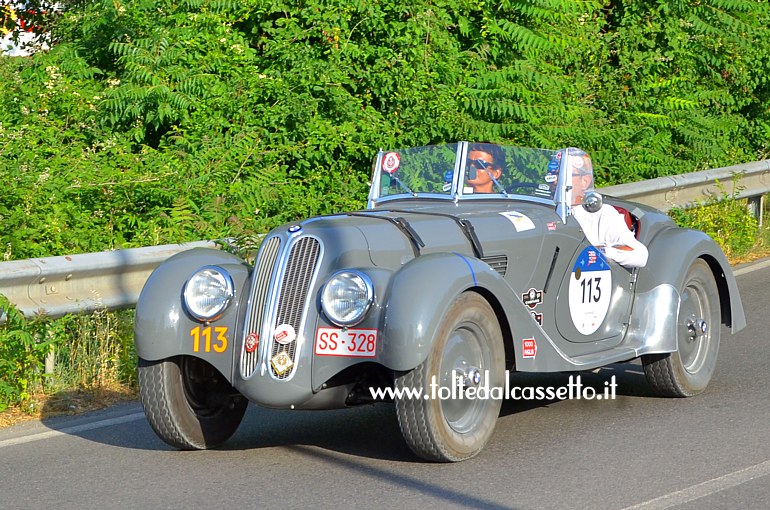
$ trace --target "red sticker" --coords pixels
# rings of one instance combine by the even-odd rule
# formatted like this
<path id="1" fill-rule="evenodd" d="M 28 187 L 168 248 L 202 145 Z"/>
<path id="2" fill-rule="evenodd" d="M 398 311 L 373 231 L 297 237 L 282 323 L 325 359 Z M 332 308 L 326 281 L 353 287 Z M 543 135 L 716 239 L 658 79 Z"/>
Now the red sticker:
<path id="1" fill-rule="evenodd" d="M 556 223 L 554 222 L 548 222 L 547 225 L 548 230 L 553 231 L 557 230 L 556 229 Z"/>
<path id="2" fill-rule="evenodd" d="M 383 158 L 382 169 L 389 174 L 393 174 L 398 168 L 400 164 L 400 155 L 395 152 L 388 152 Z"/>
<path id="3" fill-rule="evenodd" d="M 250 333 L 245 340 L 245 349 L 247 353 L 253 353 L 257 349 L 259 342 L 259 336 L 255 333 Z"/>
<path id="4" fill-rule="evenodd" d="M 536 342 L 534 338 L 527 339 L 522 339 L 522 358 L 535 358 L 537 351 L 537 346 Z"/>

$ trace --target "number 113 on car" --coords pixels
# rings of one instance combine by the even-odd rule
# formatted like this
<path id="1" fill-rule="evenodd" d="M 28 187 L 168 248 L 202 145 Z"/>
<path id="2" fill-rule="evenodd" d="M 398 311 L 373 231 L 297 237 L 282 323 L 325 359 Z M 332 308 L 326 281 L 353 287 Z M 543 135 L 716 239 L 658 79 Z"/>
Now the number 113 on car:
<path id="1" fill-rule="evenodd" d="M 315 354 L 322 356 L 372 357 L 376 357 L 377 339 L 377 329 L 353 329 L 325 328 L 319 328 L 316 333 L 315 346 Z"/>

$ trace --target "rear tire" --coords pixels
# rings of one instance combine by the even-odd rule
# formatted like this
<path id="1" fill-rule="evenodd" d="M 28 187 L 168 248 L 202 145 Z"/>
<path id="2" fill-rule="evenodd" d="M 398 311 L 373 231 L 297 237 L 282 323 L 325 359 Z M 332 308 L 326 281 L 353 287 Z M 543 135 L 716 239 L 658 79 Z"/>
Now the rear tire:
<path id="1" fill-rule="evenodd" d="M 177 356 L 163 360 L 149 361 L 140 358 L 138 362 L 138 379 L 140 390 L 140 399 L 151 427 L 161 439 L 173 447 L 185 450 L 206 449 L 219 445 L 231 437 L 241 423 L 248 401 L 236 392 L 225 378 L 215 368 L 205 361 L 191 356 Z"/>
<path id="2" fill-rule="evenodd" d="M 715 370 L 720 340 L 721 321 L 719 292 L 711 269 L 703 259 L 697 259 L 689 269 L 680 293 L 677 329 L 677 351 L 672 353 L 645 355 L 641 357 L 646 377 L 653 391 L 659 396 L 672 397 L 687 397 L 696 395 L 705 390 Z"/>
<path id="3" fill-rule="evenodd" d="M 501 394 L 505 375 L 505 355 L 501 330 L 496 315 L 487 301 L 477 293 L 467 292 L 457 298 L 444 317 L 431 352 L 423 363 L 411 371 L 396 378 L 396 390 L 417 389 L 424 395 L 431 395 L 431 382 L 450 391 L 454 384 L 452 371 L 465 375 L 465 386 L 498 388 Z M 442 462 L 456 462 L 475 456 L 485 445 L 493 433 L 503 400 L 488 397 L 484 399 L 397 398 L 395 404 L 402 435 L 413 452 L 424 459 Z"/>

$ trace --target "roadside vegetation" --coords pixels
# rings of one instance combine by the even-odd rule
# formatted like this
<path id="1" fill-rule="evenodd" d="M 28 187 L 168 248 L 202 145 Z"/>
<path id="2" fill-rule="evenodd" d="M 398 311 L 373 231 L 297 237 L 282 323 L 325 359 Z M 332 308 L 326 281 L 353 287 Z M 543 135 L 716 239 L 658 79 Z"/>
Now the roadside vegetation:
<path id="1" fill-rule="evenodd" d="M 26 0 L 30 21 L 50 38 L 51 50 L 23 58 L 0 57 L 0 219 L 0 244 L 4 261 L 226 237 L 248 240 L 288 220 L 364 207 L 372 159 L 378 148 L 393 148 L 468 139 L 541 147 L 579 146 L 592 154 L 599 186 L 756 161 L 770 157 L 770 3 L 752 0 L 632 0 L 622 3 L 593 0 L 446 1 L 230 0 L 63 0 L 58 11 L 42 0 Z M 130 311 L 97 313 L 92 317 L 24 318 L 3 302 L 9 320 L 0 327 L 0 406 L 39 413 L 43 396 L 61 400 L 53 409 L 85 406 L 88 399 L 70 391 L 81 389 L 116 397 L 133 388 L 135 368 Z M 706 230 L 735 258 L 769 245 L 738 201 L 730 197 L 701 209 L 672 213 L 678 222 Z M 0 25 L 13 29 L 15 21 L 2 8 Z"/>

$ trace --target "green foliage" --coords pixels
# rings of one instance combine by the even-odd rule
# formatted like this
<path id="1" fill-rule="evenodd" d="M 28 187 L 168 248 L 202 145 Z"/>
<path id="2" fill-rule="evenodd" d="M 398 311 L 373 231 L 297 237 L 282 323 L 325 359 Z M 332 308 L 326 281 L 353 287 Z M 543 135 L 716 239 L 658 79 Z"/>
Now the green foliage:
<path id="1" fill-rule="evenodd" d="M 61 388 L 78 389 L 108 389 L 120 385 L 131 386 L 136 384 L 136 355 L 133 342 L 132 311 L 107 312 L 102 310 L 90 315 L 72 315 L 53 320 L 42 317 L 27 320 L 4 296 L 0 295 L 0 308 L 5 314 L 6 320 L 0 327 L 0 411 L 11 405 L 24 407 L 31 402 L 34 394 L 51 393 Z M 53 354 L 54 371 L 48 374 L 44 371 L 46 358 Z"/>
<path id="2" fill-rule="evenodd" d="M 48 323 L 48 335 L 53 340 L 55 348 L 55 369 L 47 384 L 49 390 L 63 387 L 87 389 L 100 388 L 109 388 L 119 384 L 136 385 L 136 354 L 133 342 L 133 322 L 132 311 L 107 312 L 102 309 L 89 316 L 83 315 L 67 316 Z"/>
<path id="3" fill-rule="evenodd" d="M 716 181 L 717 186 L 720 191 L 719 195 L 713 195 L 703 203 L 687 209 L 673 208 L 669 214 L 680 226 L 700 230 L 708 234 L 717 242 L 728 257 L 739 256 L 745 254 L 754 247 L 760 238 L 757 220 L 748 208 L 745 200 L 738 199 L 740 188 L 738 184 L 739 177 L 735 177 L 733 181 L 733 191 L 729 194 L 722 183 Z"/>
<path id="4" fill-rule="evenodd" d="M 469 139 L 551 148 L 579 145 L 593 155 L 599 186 L 754 160 L 768 154 L 770 43 L 770 6 L 753 0 L 707 1 L 639 0 L 616 5 L 594 0 L 510 0 L 493 4 L 463 0 L 366 2 L 353 0 L 213 1 L 65 1 L 63 11 L 46 22 L 57 43 L 51 51 L 26 59 L 0 58 L 0 175 L 9 190 L 0 199 L 0 215 L 6 227 L 0 238 L 8 259 L 212 238 L 254 236 L 289 220 L 364 206 L 372 158 L 379 147 L 394 148 Z"/>
<path id="5" fill-rule="evenodd" d="M 51 348 L 50 340 L 38 341 L 42 338 L 40 328 L 28 323 L 20 312 L 9 302 L 5 296 L 0 295 L 0 308 L 5 315 L 6 321 L 0 325 L 0 412 L 10 404 L 22 404 L 30 399 L 30 391 L 39 386 L 42 380 L 41 369 L 45 355 Z"/>

